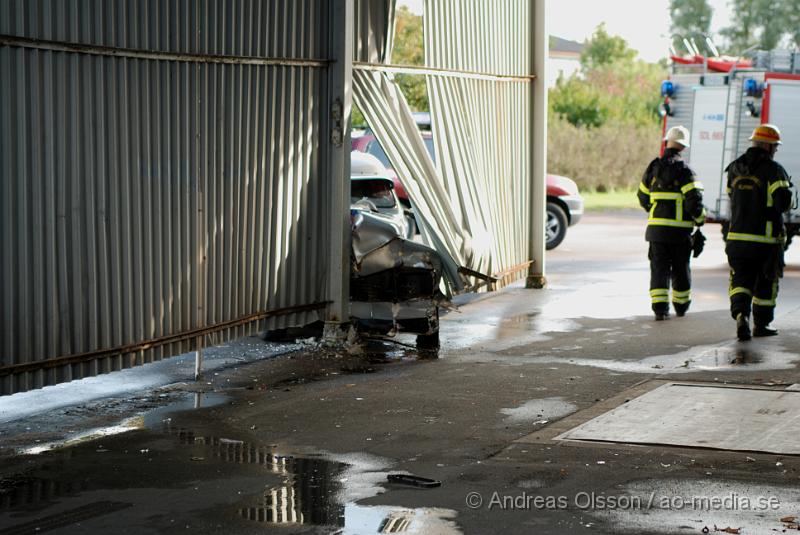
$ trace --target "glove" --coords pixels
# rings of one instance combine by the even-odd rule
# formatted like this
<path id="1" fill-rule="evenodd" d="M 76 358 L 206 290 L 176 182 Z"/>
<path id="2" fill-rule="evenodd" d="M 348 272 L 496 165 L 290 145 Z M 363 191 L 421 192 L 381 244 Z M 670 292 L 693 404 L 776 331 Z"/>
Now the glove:
<path id="1" fill-rule="evenodd" d="M 691 235 L 691 242 L 692 246 L 693 256 L 695 258 L 699 257 L 703 250 L 706 238 L 698 229 Z"/>

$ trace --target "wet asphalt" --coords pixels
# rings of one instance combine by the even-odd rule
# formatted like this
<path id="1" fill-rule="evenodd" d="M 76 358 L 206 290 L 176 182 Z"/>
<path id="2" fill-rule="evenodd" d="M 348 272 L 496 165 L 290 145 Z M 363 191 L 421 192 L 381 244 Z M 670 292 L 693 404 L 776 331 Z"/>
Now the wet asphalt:
<path id="1" fill-rule="evenodd" d="M 727 309 L 727 268 L 718 226 L 708 225 L 706 251 L 693 265 L 693 304 L 688 316 L 655 323 L 650 313 L 643 213 L 615 212 L 587 215 L 547 257 L 547 289 L 526 291 L 519 285 L 474 299 L 442 319 L 443 347 L 438 358 L 429 358 L 404 345 L 372 343 L 364 354 L 352 354 L 311 343 L 292 353 L 212 371 L 198 383 L 183 382 L 51 411 L 4 424 L 0 440 L 0 534 L 21 533 L 479 533 L 527 534 L 602 533 L 775 533 L 794 528 L 788 518 L 800 515 L 800 459 L 794 456 L 653 445 L 563 442 L 554 437 L 667 381 L 784 388 L 800 382 L 797 363 L 800 358 L 800 253 L 791 249 L 776 312 L 777 337 L 739 343 Z M 797 434 L 800 415 L 787 413 L 785 433 Z M 388 474 L 409 474 L 425 479 L 391 483 Z"/>

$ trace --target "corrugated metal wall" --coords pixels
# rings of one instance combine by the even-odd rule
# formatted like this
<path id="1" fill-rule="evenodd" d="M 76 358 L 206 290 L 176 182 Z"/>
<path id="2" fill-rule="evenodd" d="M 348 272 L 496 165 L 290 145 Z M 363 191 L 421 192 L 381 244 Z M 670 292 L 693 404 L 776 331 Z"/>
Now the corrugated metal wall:
<path id="1" fill-rule="evenodd" d="M 0 287 L 2 332 L 0 339 L 0 392 L 6 394 L 145 363 L 264 328 L 265 320 L 253 321 L 254 314 L 301 305 L 313 305 L 325 301 L 327 190 L 319 162 L 325 62 L 278 65 L 258 58 L 326 59 L 325 0 L 223 1 L 0 0 L 0 35 L 108 47 L 70 51 L 58 43 L 5 43 L 0 48 L 0 212 L 2 217 Z M 269 319 L 276 326 L 317 319 L 315 310 Z"/>
<path id="2" fill-rule="evenodd" d="M 474 250 L 484 252 L 468 267 L 492 274 L 503 273 L 530 260 L 529 241 L 530 219 L 538 211 L 530 202 L 531 71 L 533 47 L 532 2 L 525 0 L 492 1 L 425 0 L 425 65 L 436 68 L 490 74 L 495 79 L 439 76 L 428 76 L 433 132 L 438 154 L 437 164 L 452 202 L 462 207 L 463 227 L 471 229 Z M 501 279 L 502 285 L 526 274 L 523 269 Z"/>

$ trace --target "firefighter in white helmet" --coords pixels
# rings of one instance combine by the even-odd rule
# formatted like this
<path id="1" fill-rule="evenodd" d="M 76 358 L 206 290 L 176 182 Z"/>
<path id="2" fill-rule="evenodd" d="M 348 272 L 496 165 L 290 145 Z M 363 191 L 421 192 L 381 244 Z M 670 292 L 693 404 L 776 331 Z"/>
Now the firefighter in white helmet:
<path id="1" fill-rule="evenodd" d="M 687 164 L 681 159 L 680 154 L 689 144 L 690 133 L 684 126 L 671 127 L 664 139 L 666 145 L 662 156 L 653 160 L 644 172 L 639 188 L 638 197 L 640 204 L 649 214 L 645 238 L 649 243 L 648 255 L 651 269 L 650 292 L 652 307 L 656 320 L 664 320 L 670 317 L 670 282 L 672 291 L 671 300 L 677 316 L 684 316 L 691 303 L 691 284 L 690 261 L 692 250 L 692 229 L 704 223 L 705 215 L 702 198 L 703 187 Z"/>
<path id="2" fill-rule="evenodd" d="M 790 209 L 792 197 L 790 180 L 784 168 L 773 160 L 781 140 L 780 130 L 772 124 L 763 124 L 755 128 L 750 138 L 751 147 L 727 167 L 727 189 L 730 199 L 730 220 L 726 235 L 726 248 L 730 269 L 730 309 L 737 326 L 737 338 L 742 341 L 751 339 L 750 314 L 752 309 L 754 324 L 752 336 L 774 336 L 778 331 L 768 327 L 774 317 L 778 286 L 778 280 L 782 274 L 785 237 L 783 213 Z"/>

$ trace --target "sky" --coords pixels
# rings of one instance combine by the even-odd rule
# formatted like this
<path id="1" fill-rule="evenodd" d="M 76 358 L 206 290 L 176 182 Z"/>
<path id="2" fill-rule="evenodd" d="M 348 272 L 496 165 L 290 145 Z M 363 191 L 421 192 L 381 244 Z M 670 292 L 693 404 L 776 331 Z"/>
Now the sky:
<path id="1" fill-rule="evenodd" d="M 580 42 L 590 37 L 594 30 L 601 22 L 605 22 L 608 32 L 613 35 L 619 35 L 628 41 L 630 47 L 638 51 L 640 58 L 653 62 L 668 55 L 670 22 L 668 8 L 670 0 L 546 0 L 549 34 Z M 729 24 L 729 16 L 728 0 L 708 0 L 714 11 L 711 27 L 712 36 L 722 28 Z M 398 0 L 397 5 L 406 5 L 415 13 L 422 14 L 422 0 Z"/>

